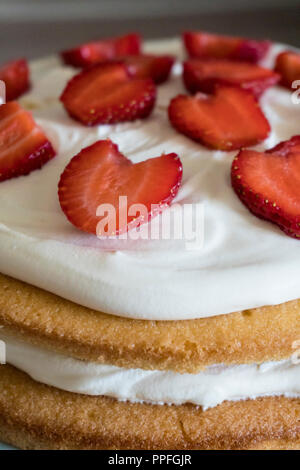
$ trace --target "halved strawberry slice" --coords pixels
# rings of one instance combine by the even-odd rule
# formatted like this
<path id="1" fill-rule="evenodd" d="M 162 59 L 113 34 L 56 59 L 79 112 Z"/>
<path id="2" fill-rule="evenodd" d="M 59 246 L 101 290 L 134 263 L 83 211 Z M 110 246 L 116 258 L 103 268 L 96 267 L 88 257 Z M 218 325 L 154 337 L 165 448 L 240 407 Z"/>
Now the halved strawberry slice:
<path id="1" fill-rule="evenodd" d="M 123 233 L 132 228 L 147 222 L 151 216 L 155 215 L 172 202 L 178 191 L 182 176 L 182 166 L 179 157 L 174 153 L 161 155 L 160 157 L 149 159 L 140 163 L 134 164 L 119 152 L 117 145 L 108 139 L 99 141 L 83 150 L 71 160 L 61 176 L 58 188 L 59 200 L 63 211 L 71 223 L 81 230 L 102 236 L 111 236 Z M 116 210 L 116 215 L 106 229 L 100 232 L 97 226 L 101 219 L 96 215 L 98 207 L 109 203 Z M 120 196 L 126 196 L 128 209 L 134 204 L 144 204 L 148 215 L 143 217 L 129 212 L 123 220 L 119 221 L 120 209 Z M 158 205 L 154 211 L 152 204 Z"/>
<path id="2" fill-rule="evenodd" d="M 280 84 L 285 87 L 292 89 L 292 83 L 297 80 L 300 80 L 300 54 L 290 51 L 286 51 L 281 53 L 277 56 L 275 70 L 280 74 L 281 78 Z"/>
<path id="3" fill-rule="evenodd" d="M 147 78 L 152 78 L 156 84 L 160 84 L 166 81 L 168 78 L 175 60 L 174 57 L 167 55 L 162 56 L 148 55 L 131 55 L 119 58 L 123 63 L 127 65 L 129 71 L 131 76 L 133 77 L 142 79 Z"/>
<path id="4" fill-rule="evenodd" d="M 289 140 L 281 143 L 265 152 L 258 152 L 251 150 L 241 150 L 235 159 L 233 160 L 231 173 L 232 181 L 232 185 L 237 195 L 250 211 L 259 217 L 270 221 L 276 224 L 288 235 L 295 238 L 300 238 L 300 135 L 293 137 Z"/>
<path id="5" fill-rule="evenodd" d="M 184 44 L 188 53 L 191 57 L 206 58 L 228 59 L 244 61 L 256 63 L 264 57 L 270 48 L 270 41 L 264 40 L 256 40 L 213 34 L 205 32 L 185 32 L 183 35 Z"/>
<path id="6" fill-rule="evenodd" d="M 237 87 L 219 87 L 212 96 L 199 93 L 194 96 L 179 95 L 172 100 L 169 106 L 169 118 L 173 126 L 180 132 L 195 140 L 200 142 L 209 147 L 228 151 L 241 148 L 241 147 L 254 145 L 263 140 L 268 136 L 270 129 L 269 124 L 252 93 L 241 89 Z"/>
<path id="7" fill-rule="evenodd" d="M 6 86 L 6 100 L 11 101 L 16 99 L 28 90 L 30 85 L 29 78 L 29 70 L 27 62 L 25 59 L 18 60 L 7 63 L 0 67 L 0 80 L 4 81 Z"/>
<path id="8" fill-rule="evenodd" d="M 144 118 L 148 116 L 152 110 L 155 102 L 156 90 L 154 83 L 151 79 L 140 80 L 132 78 L 124 64 L 112 63 L 99 64 L 83 71 L 71 79 L 67 85 L 61 97 L 61 100 L 69 114 L 74 118 L 87 125 L 115 123 L 134 120 L 140 118 Z"/>
<path id="9" fill-rule="evenodd" d="M 17 102 L 10 102 L 0 106 L 0 181 L 27 174 L 36 169 L 40 168 L 47 162 L 55 156 L 55 152 L 51 144 L 41 129 L 37 126 L 30 113 L 22 109 Z"/>
<path id="10" fill-rule="evenodd" d="M 72 49 L 61 52 L 61 55 L 65 63 L 72 66 L 84 68 L 95 64 L 101 62 L 113 59 L 121 56 L 135 54 L 139 54 L 141 47 L 141 38 L 139 34 L 132 33 L 125 36 L 107 39 L 86 43 Z"/>
<path id="11" fill-rule="evenodd" d="M 218 85 L 228 85 L 237 86 L 250 91 L 258 98 L 267 88 L 276 84 L 279 80 L 280 76 L 271 70 L 252 64 L 245 62 L 230 61 L 225 59 L 190 59 L 184 63 L 183 79 L 187 89 L 193 93 L 200 91 L 211 94 Z"/>

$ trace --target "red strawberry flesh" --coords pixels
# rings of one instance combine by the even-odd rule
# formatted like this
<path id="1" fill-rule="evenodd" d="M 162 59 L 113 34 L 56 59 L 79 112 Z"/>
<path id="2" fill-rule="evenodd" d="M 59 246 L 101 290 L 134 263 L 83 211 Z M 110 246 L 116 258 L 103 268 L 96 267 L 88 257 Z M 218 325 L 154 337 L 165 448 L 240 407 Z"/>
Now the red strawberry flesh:
<path id="1" fill-rule="evenodd" d="M 29 70 L 27 62 L 25 59 L 22 59 L 10 62 L 0 67 L 0 80 L 4 81 L 6 88 L 6 101 L 10 101 L 14 100 L 18 98 L 28 90 L 30 86 L 29 77 Z"/>
<path id="2" fill-rule="evenodd" d="M 152 215 L 151 210 L 151 204 L 158 204 L 162 209 L 171 203 L 177 192 L 181 182 L 182 174 L 182 167 L 179 157 L 173 153 L 150 159 L 140 163 L 134 164 L 119 152 L 118 148 L 111 140 L 101 140 L 83 150 L 70 161 L 63 173 L 60 180 L 58 190 L 60 203 L 63 211 L 71 223 L 81 230 L 95 234 L 97 233 L 97 225 L 100 219 L 96 215 L 97 207 L 102 204 L 111 204 L 116 210 L 116 233 L 110 233 L 106 235 L 112 235 L 124 233 L 129 229 L 133 223 L 137 226 L 137 222 L 133 216 L 128 216 L 128 220 L 122 225 L 119 224 L 119 196 L 126 196 L 128 207 L 134 204 L 142 204 L 146 206 L 149 214 L 147 220 L 138 220 L 138 225 L 148 221 Z"/>
<path id="3" fill-rule="evenodd" d="M 191 31 L 184 33 L 183 38 L 186 49 L 190 57 L 223 59 L 225 58 L 233 60 L 245 61 L 249 62 L 256 63 L 264 57 L 270 48 L 270 42 L 265 40 L 256 40 L 213 34 L 205 32 L 192 32 Z"/>
<path id="4" fill-rule="evenodd" d="M 135 54 L 139 54 L 141 46 L 141 39 L 139 35 L 135 33 L 132 33 L 125 36 L 107 39 L 86 43 L 69 50 L 63 51 L 61 54 L 63 59 L 66 64 L 82 68 L 88 67 L 104 61 L 110 60 L 121 56 Z"/>
<path id="5" fill-rule="evenodd" d="M 40 168 L 47 162 L 55 156 L 55 152 L 51 144 L 41 129 L 36 124 L 31 115 L 20 107 L 18 103 L 14 102 L 10 102 L 0 106 L 0 182 L 13 177 L 25 175 L 36 169 Z"/>
<path id="6" fill-rule="evenodd" d="M 152 78 L 156 84 L 160 84 L 164 82 L 168 79 L 175 59 L 171 56 L 165 55 L 166 56 L 144 55 L 130 55 L 128 56 L 120 57 L 120 60 L 127 65 L 131 76 L 142 79 L 148 78 Z"/>
<path id="7" fill-rule="evenodd" d="M 281 143 L 266 152 L 258 152 L 251 150 L 241 150 L 232 163 L 232 185 L 239 198 L 248 208 L 252 212 L 259 217 L 270 221 L 276 224 L 288 235 L 295 238 L 300 238 L 300 136 L 294 136 L 289 140 Z"/>
<path id="8" fill-rule="evenodd" d="M 89 69 L 83 71 L 71 79 L 67 85 L 61 97 L 61 100 L 70 115 L 84 124 L 89 125 L 115 123 L 134 120 L 140 118 L 146 118 L 151 112 L 155 102 L 156 92 L 155 85 L 151 79 L 140 80 L 131 78 L 129 73 L 125 65 L 116 63 L 99 64 Z"/>
<path id="9" fill-rule="evenodd" d="M 300 80 L 300 54 L 293 52 L 285 51 L 278 55 L 276 61 L 275 70 L 280 74 L 281 78 L 280 84 L 285 87 L 292 89 L 292 85 L 295 80 Z"/>
<path id="10" fill-rule="evenodd" d="M 199 94 L 192 96 L 179 95 L 172 100 L 169 106 L 169 118 L 173 126 L 181 133 L 203 144 L 208 147 L 227 151 L 237 149 L 246 146 L 254 145 L 263 140 L 267 137 L 270 131 L 270 126 L 253 95 L 249 92 L 236 87 L 219 87 L 213 96 Z"/>
<path id="11" fill-rule="evenodd" d="M 250 63 L 244 62 L 231 61 L 224 59 L 190 59 L 184 63 L 184 69 L 183 78 L 187 89 L 193 93 L 200 91 L 207 93 L 211 93 L 215 90 L 216 86 L 222 85 L 237 86 L 250 91 L 258 98 L 267 88 L 276 84 L 279 80 L 280 76 L 276 73 L 268 69 Z"/>

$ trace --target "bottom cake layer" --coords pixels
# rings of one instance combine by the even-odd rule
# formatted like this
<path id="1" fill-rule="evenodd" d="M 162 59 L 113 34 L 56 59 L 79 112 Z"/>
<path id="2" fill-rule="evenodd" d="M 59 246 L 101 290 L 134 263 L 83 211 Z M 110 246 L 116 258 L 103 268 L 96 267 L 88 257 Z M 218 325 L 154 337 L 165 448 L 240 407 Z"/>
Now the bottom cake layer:
<path id="1" fill-rule="evenodd" d="M 63 391 L 35 382 L 25 374 L 8 365 L 1 365 L 0 372 L 0 440 L 24 449 L 191 449 L 300 449 L 300 399 L 295 399 L 280 397 L 267 397 L 237 402 L 227 402 L 205 411 L 193 405 L 183 405 L 179 406 L 136 404 L 121 402 L 105 397 L 92 397 Z"/>

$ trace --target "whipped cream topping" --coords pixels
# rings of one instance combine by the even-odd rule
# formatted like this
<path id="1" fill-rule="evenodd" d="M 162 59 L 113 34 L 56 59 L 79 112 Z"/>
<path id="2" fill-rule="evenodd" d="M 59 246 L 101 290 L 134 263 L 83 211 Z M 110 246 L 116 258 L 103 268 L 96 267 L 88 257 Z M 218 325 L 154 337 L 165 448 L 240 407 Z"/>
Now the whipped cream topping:
<path id="1" fill-rule="evenodd" d="M 115 125 L 104 125 L 88 128 L 69 118 L 58 98 L 67 82 L 75 72 L 72 68 L 62 65 L 56 56 L 32 63 L 32 90 L 22 98 L 22 104 L 33 111 L 33 115 L 51 140 L 58 155 L 39 171 L 0 184 L 0 271 L 80 304 L 101 311 L 127 317 L 145 319 L 176 320 L 206 317 L 269 304 L 276 304 L 300 297 L 300 242 L 288 237 L 277 227 L 252 215 L 242 204 L 231 188 L 230 177 L 231 162 L 236 153 L 210 150 L 176 132 L 168 121 L 167 108 L 171 98 L 185 92 L 180 75 L 180 64 L 175 65 L 172 79 L 159 87 L 156 107 L 149 119 Z M 97 238 L 81 232 L 69 223 L 58 204 L 57 187 L 60 175 L 71 158 L 84 147 L 108 136 L 119 145 L 119 149 L 135 163 L 164 153 L 177 152 L 183 164 L 183 183 L 176 199 L 177 203 L 204 204 L 204 244 L 201 250 L 187 250 L 182 241 L 148 241 L 132 243 L 130 249 L 110 251 Z M 268 148 L 300 132 L 300 106 L 292 103 L 290 91 L 274 86 L 262 96 L 261 105 L 273 129 L 267 140 L 255 148 L 260 150 Z M 153 42 L 146 47 L 148 52 L 183 55 L 179 40 Z M 272 66 L 275 57 L 285 46 L 274 45 L 264 64 Z"/>
<path id="2" fill-rule="evenodd" d="M 197 374 L 181 374 L 168 371 L 156 371 L 137 369 L 125 369 L 110 365 L 102 365 L 81 361 L 39 348 L 5 336 L 1 333 L 1 339 L 6 341 L 6 348 L 7 362 L 30 375 L 36 381 L 67 391 L 90 395 L 103 395 L 116 398 L 122 401 L 143 402 L 158 404 L 175 404 L 192 403 L 201 406 L 205 409 L 216 406 L 226 400 L 233 401 L 245 399 L 253 399 L 263 396 L 273 396 L 300 397 L 300 364 L 295 364 L 290 360 L 260 364 L 226 366 L 220 365 L 210 366 L 204 371 Z"/>

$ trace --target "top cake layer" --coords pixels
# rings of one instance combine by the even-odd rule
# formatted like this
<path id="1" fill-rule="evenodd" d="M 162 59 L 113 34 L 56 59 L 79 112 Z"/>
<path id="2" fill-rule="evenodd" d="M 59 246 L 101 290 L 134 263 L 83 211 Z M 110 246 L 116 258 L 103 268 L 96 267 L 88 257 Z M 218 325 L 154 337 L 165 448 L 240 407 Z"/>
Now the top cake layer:
<path id="1" fill-rule="evenodd" d="M 27 176 L 4 182 L 0 186 L 0 271 L 4 273 L 55 293 L 79 304 L 104 312 L 132 318 L 174 320 L 207 317 L 270 304 L 276 304 L 300 297 L 298 250 L 300 241 L 289 238 L 273 225 L 255 218 L 241 203 L 231 188 L 230 169 L 235 153 L 209 150 L 179 134 L 169 124 L 167 110 L 170 99 L 180 93 L 185 93 L 180 74 L 180 64 L 176 65 L 171 80 L 158 88 L 158 100 L 153 113 L 147 120 L 110 126 L 106 125 L 87 128 L 74 121 L 67 115 L 58 98 L 74 70 L 61 64 L 58 58 L 50 58 L 32 64 L 33 90 L 22 99 L 23 106 L 33 110 L 34 117 L 52 141 L 58 155 L 40 171 L 36 171 Z M 177 203 L 204 204 L 204 246 L 199 250 L 187 250 L 183 241 L 156 242 L 150 241 L 131 243 L 130 250 L 104 251 L 98 238 L 82 233 L 69 224 L 60 208 L 57 195 L 57 186 L 60 175 L 70 159 L 84 147 L 107 136 L 119 145 L 120 150 L 134 162 L 171 152 L 177 152 L 183 164 L 183 184 L 176 199 Z M 300 106 L 292 103 L 290 92 L 280 87 L 273 87 L 265 93 L 261 100 L 261 105 L 271 125 L 272 131 L 268 139 L 256 148 L 266 149 L 299 133 Z M 147 51 L 174 53 L 180 58 L 182 54 L 179 40 L 154 42 L 147 46 Z M 279 45 L 274 45 L 264 65 L 272 66 L 275 55 L 284 48 Z"/>

